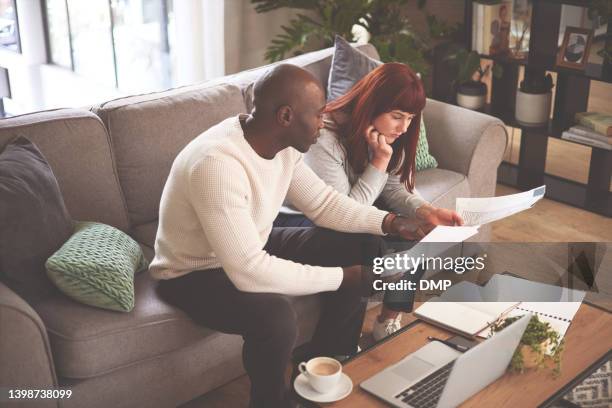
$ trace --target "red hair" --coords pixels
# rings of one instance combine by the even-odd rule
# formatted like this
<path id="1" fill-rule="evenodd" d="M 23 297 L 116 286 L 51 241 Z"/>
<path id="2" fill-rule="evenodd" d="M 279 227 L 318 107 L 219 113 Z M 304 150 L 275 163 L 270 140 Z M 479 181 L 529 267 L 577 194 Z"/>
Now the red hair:
<path id="1" fill-rule="evenodd" d="M 426 97 L 423 85 L 420 79 L 407 65 L 399 63 L 385 63 L 372 71 L 355 84 L 346 94 L 327 104 L 323 113 L 341 112 L 348 115 L 350 119 L 343 123 L 339 123 L 339 134 L 341 141 L 347 152 L 347 158 L 353 170 L 359 174 L 364 171 L 369 161 L 368 152 L 368 146 L 365 136 L 366 130 L 378 115 L 396 110 L 415 114 L 406 132 L 392 143 L 393 153 L 387 169 L 391 170 L 400 175 L 400 180 L 412 193 L 415 183 L 415 159 L 421 120 L 421 112 L 425 105 Z"/>

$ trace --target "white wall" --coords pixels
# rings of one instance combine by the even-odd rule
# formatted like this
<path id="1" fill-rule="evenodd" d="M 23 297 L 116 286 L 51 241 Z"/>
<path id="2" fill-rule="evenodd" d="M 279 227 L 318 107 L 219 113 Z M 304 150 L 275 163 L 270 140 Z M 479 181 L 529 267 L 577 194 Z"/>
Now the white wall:
<path id="1" fill-rule="evenodd" d="M 278 34 L 282 32 L 281 26 L 286 24 L 298 13 L 287 8 L 260 14 L 256 12 L 253 4 L 248 0 L 225 0 L 225 61 L 226 75 L 267 64 L 268 63 L 264 58 L 265 52 L 272 39 Z"/>

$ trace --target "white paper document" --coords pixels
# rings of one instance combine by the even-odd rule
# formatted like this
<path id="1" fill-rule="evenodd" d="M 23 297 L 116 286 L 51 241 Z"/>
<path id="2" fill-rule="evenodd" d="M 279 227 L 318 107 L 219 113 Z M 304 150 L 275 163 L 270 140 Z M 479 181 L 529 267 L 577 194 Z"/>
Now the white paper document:
<path id="1" fill-rule="evenodd" d="M 420 241 L 421 243 L 434 242 L 462 242 L 474 235 L 478 232 L 478 227 L 472 226 L 446 226 L 438 225 L 427 235 Z"/>
<path id="2" fill-rule="evenodd" d="M 476 198 L 457 198 L 456 203 L 456 211 L 463 219 L 466 226 L 473 226 L 486 224 L 506 217 L 530 208 L 538 201 L 544 197 L 546 186 L 544 185 L 526 192 L 509 195 L 496 197 Z"/>

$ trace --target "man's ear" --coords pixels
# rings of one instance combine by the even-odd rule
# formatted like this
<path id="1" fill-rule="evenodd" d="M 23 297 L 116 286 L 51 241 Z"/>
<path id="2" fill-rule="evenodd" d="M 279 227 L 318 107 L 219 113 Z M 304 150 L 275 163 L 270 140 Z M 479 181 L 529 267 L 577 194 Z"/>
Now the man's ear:
<path id="1" fill-rule="evenodd" d="M 293 109 L 288 105 L 282 105 L 277 111 L 277 121 L 280 125 L 284 127 L 288 127 L 291 123 L 293 118 Z"/>

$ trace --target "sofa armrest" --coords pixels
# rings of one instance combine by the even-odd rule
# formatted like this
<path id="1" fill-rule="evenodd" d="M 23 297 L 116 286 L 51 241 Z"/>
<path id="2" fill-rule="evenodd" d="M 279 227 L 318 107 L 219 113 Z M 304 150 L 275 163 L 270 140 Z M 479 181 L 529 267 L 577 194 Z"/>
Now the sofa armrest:
<path id="1" fill-rule="evenodd" d="M 437 160 L 440 168 L 451 170 L 464 174 L 468 179 L 472 197 L 486 197 L 494 195 L 497 176 L 497 169 L 503 157 L 507 142 L 508 136 L 506 128 L 503 122 L 495 117 L 428 98 L 424 113 L 424 117 L 430 151 Z"/>
<path id="2" fill-rule="evenodd" d="M 41 388 L 57 387 L 57 380 L 46 330 L 44 325 L 38 314 L 18 295 L 0 281 L 0 387 Z M 58 401 L 41 399 L 35 406 L 56 407 Z M 16 407 L 21 405 L 15 403 Z"/>

